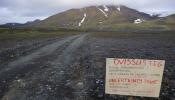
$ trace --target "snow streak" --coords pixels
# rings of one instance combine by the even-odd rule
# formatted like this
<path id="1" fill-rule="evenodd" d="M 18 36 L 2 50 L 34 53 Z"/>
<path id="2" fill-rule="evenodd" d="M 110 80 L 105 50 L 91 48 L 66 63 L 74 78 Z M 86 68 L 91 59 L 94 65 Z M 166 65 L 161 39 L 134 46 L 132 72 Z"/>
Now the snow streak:
<path id="1" fill-rule="evenodd" d="M 105 11 L 101 10 L 103 9 L 98 8 L 104 15 L 105 17 L 109 17 L 108 16 Z"/>
<path id="2" fill-rule="evenodd" d="M 83 19 L 79 22 L 78 26 L 80 27 L 85 20 L 87 16 L 85 12 L 84 15 Z"/>
<path id="3" fill-rule="evenodd" d="M 107 6 L 105 5 L 103 5 L 104 9 L 104 11 L 108 12 L 109 10 Z"/>
<path id="4" fill-rule="evenodd" d="M 134 24 L 139 24 L 144 22 L 144 20 L 140 19 L 136 19 L 135 21 L 134 19 Z"/>

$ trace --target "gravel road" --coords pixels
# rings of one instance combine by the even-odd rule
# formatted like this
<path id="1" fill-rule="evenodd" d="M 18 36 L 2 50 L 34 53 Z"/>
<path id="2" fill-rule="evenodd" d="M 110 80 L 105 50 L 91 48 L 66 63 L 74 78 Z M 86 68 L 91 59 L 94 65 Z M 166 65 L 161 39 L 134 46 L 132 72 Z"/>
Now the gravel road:
<path id="1" fill-rule="evenodd" d="M 83 46 L 86 42 L 87 38 L 87 34 L 81 34 L 83 35 L 70 36 L 60 40 L 55 41 L 55 42 L 42 47 L 35 50 L 29 54 L 24 56 L 19 57 L 16 59 L 5 64 L 1 64 L 0 77 L 0 95 L 2 99 L 3 100 L 44 100 L 67 99 L 71 99 L 81 95 L 81 99 L 86 97 L 81 94 L 86 92 L 82 92 L 82 88 L 84 88 L 85 81 L 83 75 L 83 71 L 84 69 L 81 61 L 84 59 L 86 53 L 81 53 L 85 51 L 84 50 Z"/>

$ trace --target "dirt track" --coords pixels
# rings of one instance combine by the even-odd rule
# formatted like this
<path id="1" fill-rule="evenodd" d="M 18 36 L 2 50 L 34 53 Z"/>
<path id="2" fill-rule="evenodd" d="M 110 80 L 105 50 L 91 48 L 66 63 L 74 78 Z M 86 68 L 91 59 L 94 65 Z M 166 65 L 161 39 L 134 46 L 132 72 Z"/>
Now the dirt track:
<path id="1" fill-rule="evenodd" d="M 86 51 L 85 50 L 83 47 L 87 40 L 87 34 L 83 34 L 81 35 L 71 36 L 57 41 L 53 43 L 40 48 L 29 54 L 18 58 L 13 61 L 7 63 L 0 67 L 4 68 L 0 70 L 0 76 L 0 92 L 2 99 L 7 100 L 5 99 L 16 100 L 27 100 L 25 99 L 36 100 L 61 99 L 70 99 L 78 97 L 78 95 L 83 95 L 81 94 L 86 92 L 82 92 L 82 88 L 84 88 L 84 83 L 85 85 L 83 73 L 84 74 L 82 62 L 81 62 L 86 55 L 86 53 L 81 53 Z"/>
<path id="2" fill-rule="evenodd" d="M 96 99 L 115 100 L 134 100 L 126 96 L 108 95 L 104 95 L 104 89 L 105 67 L 105 58 L 109 57 L 126 58 L 164 59 L 167 61 L 163 80 L 163 84 L 160 96 L 161 100 L 166 100 L 164 99 L 173 100 L 174 96 L 175 88 L 173 84 L 175 83 L 174 71 L 175 57 L 173 54 L 175 54 L 175 43 L 174 36 L 162 37 L 145 37 L 139 36 L 134 37 L 104 38 L 92 37 L 88 34 L 82 34 L 61 38 L 51 39 L 49 43 L 43 44 L 44 42 L 38 45 L 43 45 L 41 46 L 36 45 L 36 49 L 32 44 L 32 50 L 25 49 L 20 51 L 29 52 L 20 54 L 19 53 L 17 57 L 9 56 L 13 58 L 9 60 L 6 59 L 10 59 L 6 55 L 3 59 L 3 51 L 0 55 L 3 62 L 0 66 L 0 98 L 3 100 L 92 100 Z M 135 100 L 158 100 L 154 98 L 146 98 L 134 97 Z M 18 52 L 18 48 L 17 51 L 13 50 L 13 55 Z M 31 44 L 30 46 L 26 48 L 31 48 Z"/>

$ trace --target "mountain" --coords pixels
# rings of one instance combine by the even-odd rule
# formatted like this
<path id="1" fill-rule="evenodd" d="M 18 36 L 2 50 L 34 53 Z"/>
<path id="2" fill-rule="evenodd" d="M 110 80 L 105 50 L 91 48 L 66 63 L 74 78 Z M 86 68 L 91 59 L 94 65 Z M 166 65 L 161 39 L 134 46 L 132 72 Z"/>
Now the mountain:
<path id="1" fill-rule="evenodd" d="M 41 20 L 37 19 L 33 21 L 28 21 L 27 23 L 23 24 L 23 27 L 27 26 L 25 27 L 30 26 L 34 26 L 38 24 L 38 22 L 39 24 Z"/>
<path id="2" fill-rule="evenodd" d="M 155 28 L 153 29 L 158 29 L 171 30 L 175 30 L 175 14 L 172 14 L 174 15 L 170 15 L 165 17 L 160 17 L 154 20 L 149 20 L 144 23 L 142 24 L 144 25 L 148 25 L 146 26 L 150 25 L 148 26 Z"/>
<path id="3" fill-rule="evenodd" d="M 49 17 L 44 20 L 37 20 L 23 24 L 16 25 L 14 26 L 25 27 L 44 28 L 52 28 L 56 29 L 59 28 L 68 29 L 97 30 L 124 30 L 167 30 L 174 29 L 175 23 L 175 15 L 173 15 L 165 17 L 152 16 L 150 15 L 122 5 L 123 6 L 106 5 L 103 5 L 99 6 L 91 6 L 83 8 L 77 9 L 71 9 L 64 12 L 53 15 Z M 10 24 L 9 26 L 10 26 L 14 24 Z"/>
<path id="4" fill-rule="evenodd" d="M 8 23 L 0 25 L 0 27 L 7 28 L 15 28 L 24 27 L 35 26 L 42 20 L 36 19 L 38 20 L 30 21 L 29 21 L 23 24 L 21 23 Z"/>
<path id="5" fill-rule="evenodd" d="M 166 24 L 171 25 L 169 24 L 174 25 L 175 25 L 175 14 L 172 15 L 158 19 L 155 21 L 159 24 Z"/>
<path id="6" fill-rule="evenodd" d="M 35 24 L 35 27 L 44 27 L 65 28 L 73 28 L 84 29 L 88 29 L 105 28 L 112 27 L 119 24 L 136 24 L 144 22 L 144 21 L 153 19 L 153 17 L 148 14 L 141 12 L 138 11 L 134 9 L 129 8 L 125 6 L 120 6 L 120 9 L 119 7 L 110 5 L 111 6 L 102 5 L 104 6 L 92 6 L 79 9 L 73 9 L 51 16 L 50 17 Z"/>
<path id="7" fill-rule="evenodd" d="M 20 23 L 5 23 L 7 24 L 0 25 L 0 27 L 7 28 L 11 28 L 20 27 L 24 25 Z"/>

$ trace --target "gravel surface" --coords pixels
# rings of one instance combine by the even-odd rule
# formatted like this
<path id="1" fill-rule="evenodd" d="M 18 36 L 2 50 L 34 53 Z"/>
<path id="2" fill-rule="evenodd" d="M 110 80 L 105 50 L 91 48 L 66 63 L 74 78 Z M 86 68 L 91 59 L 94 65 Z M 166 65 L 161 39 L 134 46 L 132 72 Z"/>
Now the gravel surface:
<path id="1" fill-rule="evenodd" d="M 18 47 L 14 47 L 6 50 L 2 50 L 0 54 L 0 98 L 3 100 L 174 100 L 175 98 L 175 56 L 175 35 L 153 35 L 149 36 L 141 35 L 137 35 L 130 37 L 127 36 L 123 37 L 110 37 L 106 38 L 98 36 L 99 37 L 88 34 L 81 34 L 77 35 L 59 38 L 54 38 L 37 42 L 32 42 L 28 45 L 23 45 Z M 105 59 L 108 58 L 128 58 L 147 59 L 151 59 L 166 60 L 165 70 L 164 73 L 161 91 L 160 98 L 151 98 L 137 97 L 114 95 L 109 95 L 104 93 L 105 87 Z"/>

